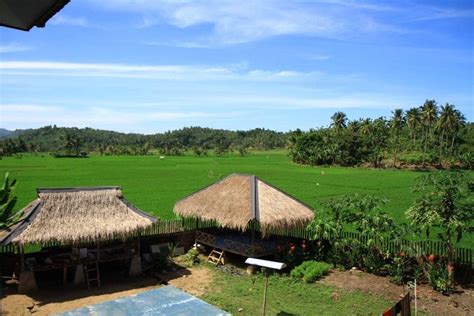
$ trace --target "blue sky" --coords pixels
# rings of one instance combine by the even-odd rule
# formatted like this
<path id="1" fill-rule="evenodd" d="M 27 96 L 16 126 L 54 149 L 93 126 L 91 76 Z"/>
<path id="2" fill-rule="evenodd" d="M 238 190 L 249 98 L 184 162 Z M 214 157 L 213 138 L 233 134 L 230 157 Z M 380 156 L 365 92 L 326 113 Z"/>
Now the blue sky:
<path id="1" fill-rule="evenodd" d="M 330 116 L 336 111 L 343 111 L 351 118 L 389 116 L 394 108 L 406 109 L 422 104 L 426 98 L 435 99 L 441 104 L 448 102 L 456 105 L 471 122 L 474 118 L 474 52 L 473 48 L 474 6 L 472 1 L 269 1 L 193 1 L 73 0 L 43 28 L 35 28 L 28 32 L 0 28 L 0 127 L 9 129 L 38 127 L 46 125 L 89 127 L 129 132 L 152 133 L 189 126 L 200 126 L 231 129 L 248 129 L 261 127 L 284 131 L 298 128 L 307 129 L 328 124 Z"/>

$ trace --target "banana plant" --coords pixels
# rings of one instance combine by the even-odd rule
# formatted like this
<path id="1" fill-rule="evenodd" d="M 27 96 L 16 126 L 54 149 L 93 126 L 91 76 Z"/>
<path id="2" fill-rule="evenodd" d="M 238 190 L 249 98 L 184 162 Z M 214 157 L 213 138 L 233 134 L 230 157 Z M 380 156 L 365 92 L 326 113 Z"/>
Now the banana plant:
<path id="1" fill-rule="evenodd" d="M 16 179 L 10 181 L 8 171 L 5 175 L 5 177 L 3 185 L 0 189 L 0 229 L 5 228 L 17 222 L 20 218 L 22 214 L 22 210 L 14 210 L 15 205 L 17 201 L 17 197 L 13 193 L 15 189 L 16 185 Z"/>

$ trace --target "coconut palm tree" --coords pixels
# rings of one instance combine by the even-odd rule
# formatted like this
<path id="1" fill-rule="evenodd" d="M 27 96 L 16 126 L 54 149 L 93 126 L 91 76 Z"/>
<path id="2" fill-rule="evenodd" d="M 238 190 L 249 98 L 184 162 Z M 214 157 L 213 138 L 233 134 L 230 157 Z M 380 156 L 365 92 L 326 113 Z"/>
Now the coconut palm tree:
<path id="1" fill-rule="evenodd" d="M 440 145 L 439 143 L 440 155 L 441 155 L 443 150 L 448 148 L 449 139 L 451 139 L 451 152 L 454 146 L 454 142 L 460 127 L 464 125 L 465 121 L 465 117 L 454 107 L 456 106 L 447 103 L 441 107 L 440 116 L 438 121 L 436 125 L 436 129 L 440 131 Z"/>
<path id="2" fill-rule="evenodd" d="M 410 131 L 411 137 L 413 140 L 414 145 L 416 142 L 416 138 L 417 132 L 419 128 L 421 125 L 421 119 L 420 108 L 416 107 L 414 107 L 409 109 L 406 113 L 406 117 L 405 117 L 407 125 Z"/>
<path id="3" fill-rule="evenodd" d="M 405 122 L 404 118 L 403 111 L 402 109 L 395 109 L 392 113 L 392 117 L 389 123 L 389 125 L 392 130 L 393 136 L 394 136 L 393 153 L 393 165 L 395 168 L 397 156 L 399 149 L 399 139 L 401 131 Z"/>
<path id="4" fill-rule="evenodd" d="M 450 150 L 452 154 L 454 148 L 454 144 L 455 140 L 461 129 L 463 127 L 466 125 L 466 118 L 460 111 L 455 109 L 454 112 L 454 114 L 456 117 L 455 123 L 452 128 L 453 134 L 452 132 L 451 146 Z"/>
<path id="5" fill-rule="evenodd" d="M 424 143 L 423 150 L 423 164 L 425 163 L 425 159 L 427 148 L 429 138 L 432 138 L 432 134 L 433 126 L 437 119 L 438 115 L 438 108 L 435 100 L 429 100 L 427 99 L 421 109 L 422 121 L 424 128 L 423 145 Z"/>
<path id="6" fill-rule="evenodd" d="M 453 129 L 456 124 L 457 119 L 454 110 L 455 112 L 454 106 L 447 103 L 443 106 L 441 106 L 439 119 L 436 124 L 436 128 L 439 132 L 440 137 L 439 142 L 439 146 L 440 156 L 442 155 L 443 147 L 447 147 L 445 143 L 445 137 L 447 137 Z"/>
<path id="7" fill-rule="evenodd" d="M 331 126 L 333 128 L 337 131 L 339 132 L 341 129 L 346 128 L 347 118 L 346 114 L 342 112 L 338 111 L 340 112 L 335 112 L 331 118 L 332 121 Z"/>

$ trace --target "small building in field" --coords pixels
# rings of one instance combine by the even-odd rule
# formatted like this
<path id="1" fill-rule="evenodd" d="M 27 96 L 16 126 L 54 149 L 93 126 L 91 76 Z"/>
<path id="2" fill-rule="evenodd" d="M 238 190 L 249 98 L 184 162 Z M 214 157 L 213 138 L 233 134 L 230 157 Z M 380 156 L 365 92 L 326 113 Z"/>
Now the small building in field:
<path id="1" fill-rule="evenodd" d="M 223 229 L 213 232 L 197 230 L 195 242 L 211 246 L 215 255 L 211 253 L 210 258 L 217 257 L 214 261 L 219 262 L 225 251 L 245 256 L 262 257 L 272 254 L 275 250 L 273 244 L 260 237 L 266 237 L 278 231 L 305 227 L 315 217 L 312 209 L 302 202 L 253 175 L 233 174 L 200 190 L 177 202 L 174 207 L 174 212 L 181 217 L 188 217 L 203 221 L 215 222 Z"/>
<path id="2" fill-rule="evenodd" d="M 137 274 L 140 269 L 139 242 L 137 238 L 138 232 L 151 226 L 157 219 L 135 207 L 124 198 L 120 187 L 79 187 L 77 188 L 46 188 L 37 190 L 38 198 L 30 203 L 24 210 L 23 218 L 10 228 L 0 231 L 0 245 L 12 244 L 18 246 L 21 257 L 21 264 L 20 289 L 34 287 L 34 272 L 55 269 L 63 269 L 66 283 L 67 268 L 76 268 L 75 282 L 80 283 L 84 279 L 89 287 L 90 281 L 94 281 L 100 286 L 99 263 L 116 260 L 130 261 L 130 274 Z M 24 249 L 30 245 L 41 245 L 44 253 L 24 258 Z M 121 241 L 110 246 L 109 241 Z"/>

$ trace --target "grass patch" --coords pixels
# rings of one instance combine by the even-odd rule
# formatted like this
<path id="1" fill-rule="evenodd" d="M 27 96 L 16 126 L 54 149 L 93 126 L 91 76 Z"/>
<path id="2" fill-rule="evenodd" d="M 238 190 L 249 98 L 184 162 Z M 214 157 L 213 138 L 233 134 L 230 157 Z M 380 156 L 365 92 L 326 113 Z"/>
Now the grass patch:
<path id="1" fill-rule="evenodd" d="M 323 276 L 328 274 L 332 266 L 332 265 L 324 262 L 310 261 L 305 261 L 300 265 L 294 268 L 290 273 L 291 277 L 298 279 L 303 279 L 304 282 L 308 283 L 312 283 Z"/>
<path id="2" fill-rule="evenodd" d="M 380 297 L 360 292 L 351 292 L 316 283 L 308 284 L 283 276 L 271 276 L 269 280 L 267 297 L 267 315 L 380 315 L 382 311 L 388 308 L 392 304 Z M 223 309 L 235 315 L 260 315 L 262 306 L 264 281 L 263 276 L 234 276 L 214 270 L 214 279 L 207 294 L 202 298 L 210 303 Z M 238 312 L 241 307 L 243 311 Z"/>

